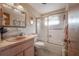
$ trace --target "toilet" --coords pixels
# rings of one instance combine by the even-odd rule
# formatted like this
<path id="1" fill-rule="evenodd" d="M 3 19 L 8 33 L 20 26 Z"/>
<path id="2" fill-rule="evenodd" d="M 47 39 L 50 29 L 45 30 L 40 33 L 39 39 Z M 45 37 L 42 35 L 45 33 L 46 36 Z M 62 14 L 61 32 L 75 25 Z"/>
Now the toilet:
<path id="1" fill-rule="evenodd" d="M 45 46 L 44 42 L 39 40 L 38 39 L 38 35 L 34 40 L 34 46 L 37 48 L 41 48 Z"/>
<path id="2" fill-rule="evenodd" d="M 34 47 L 35 45 L 35 54 L 36 56 L 41 55 L 42 55 L 42 48 L 43 50 L 45 46 L 44 42 L 40 41 L 36 41 L 38 42 L 35 42 Z"/>
<path id="3" fill-rule="evenodd" d="M 44 56 L 51 55 L 51 51 L 49 51 L 49 49 L 47 47 L 47 42 L 45 41 L 38 40 L 38 36 L 37 39 L 36 37 L 34 41 L 35 51 L 35 55 L 38 56 Z"/>
<path id="4" fill-rule="evenodd" d="M 42 50 L 45 46 L 44 42 L 39 40 L 38 39 L 38 35 L 34 40 L 35 52 L 35 54 L 36 56 L 41 55 L 42 51 Z"/>

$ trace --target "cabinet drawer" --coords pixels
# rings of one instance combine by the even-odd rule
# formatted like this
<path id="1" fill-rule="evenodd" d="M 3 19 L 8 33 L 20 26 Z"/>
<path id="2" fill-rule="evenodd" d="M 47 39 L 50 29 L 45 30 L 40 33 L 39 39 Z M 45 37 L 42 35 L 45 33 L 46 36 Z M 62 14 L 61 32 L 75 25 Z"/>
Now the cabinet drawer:
<path id="1" fill-rule="evenodd" d="M 16 55 L 17 56 L 23 56 L 23 52 L 21 52 Z"/>
<path id="2" fill-rule="evenodd" d="M 0 55 L 5 56 L 10 56 L 17 55 L 17 54 L 31 46 L 33 46 L 34 42 L 33 44 L 33 40 L 28 41 L 23 43 L 22 41 L 22 43 L 17 45 L 13 47 L 11 47 L 7 49 L 5 49 L 5 50 L 0 52 Z"/>

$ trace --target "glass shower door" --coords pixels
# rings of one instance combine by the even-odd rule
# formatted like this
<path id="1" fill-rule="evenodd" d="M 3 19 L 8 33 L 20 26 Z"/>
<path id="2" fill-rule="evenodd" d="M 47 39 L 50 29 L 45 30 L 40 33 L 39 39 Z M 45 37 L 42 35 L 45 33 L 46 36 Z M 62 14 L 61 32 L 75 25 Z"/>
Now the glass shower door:
<path id="1" fill-rule="evenodd" d="M 48 23 L 48 38 L 47 43 L 48 41 L 48 47 L 49 49 L 52 53 L 52 55 L 61 55 L 65 52 L 63 52 L 64 48 L 64 41 L 65 37 L 64 28 L 64 13 L 60 13 L 62 14 L 58 14 L 50 16 L 49 16 L 48 20 L 49 18 Z"/>

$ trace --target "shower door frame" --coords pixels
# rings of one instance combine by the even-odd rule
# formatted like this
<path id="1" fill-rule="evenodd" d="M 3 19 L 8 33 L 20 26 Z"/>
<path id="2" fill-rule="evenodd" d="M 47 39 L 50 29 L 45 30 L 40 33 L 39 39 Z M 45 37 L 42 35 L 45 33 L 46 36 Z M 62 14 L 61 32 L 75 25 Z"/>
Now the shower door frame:
<path id="1" fill-rule="evenodd" d="M 64 20 L 65 22 L 64 22 L 65 28 L 64 29 L 65 38 L 63 39 L 64 40 L 64 45 L 65 47 L 64 48 L 65 48 L 64 54 L 65 56 L 68 56 L 68 44 L 70 44 L 69 36 L 68 36 L 68 9 L 69 9 L 68 3 L 67 6 L 65 8 L 63 8 L 54 12 L 55 11 L 51 12 L 44 16 L 48 18 L 49 16 L 51 16 L 51 15 L 61 14 L 62 13 L 66 14 L 64 15 Z M 47 36 L 47 39 L 48 39 L 47 41 L 48 43 L 52 44 L 52 43 L 50 43 L 48 40 L 49 40 L 48 36 Z M 47 30 L 47 33 L 49 33 L 49 30 Z M 47 34 L 47 35 L 49 35 Z M 47 23 L 48 24 L 48 23 Z"/>
<path id="2" fill-rule="evenodd" d="M 42 15 L 40 16 L 47 17 L 47 20 L 49 21 L 48 17 L 52 15 L 61 14 L 61 13 L 65 13 L 64 17 L 66 18 L 64 19 L 65 21 L 64 25 L 65 25 L 64 31 L 65 37 L 64 40 L 63 38 L 65 47 L 64 55 L 66 55 L 67 57 L 68 53 L 68 42 L 69 44 L 68 37 L 68 11 L 66 10 L 64 9 L 66 8 L 58 10 L 54 13 L 52 12 L 44 16 L 45 15 Z M 47 38 L 48 40 L 45 42 L 52 44 L 54 44 L 49 42 L 49 36 L 48 38 L 49 32 L 48 27 L 48 21 L 47 23 Z M 41 19 L 41 17 L 37 18 L 36 19 L 36 34 L 37 32 L 37 19 Z"/>

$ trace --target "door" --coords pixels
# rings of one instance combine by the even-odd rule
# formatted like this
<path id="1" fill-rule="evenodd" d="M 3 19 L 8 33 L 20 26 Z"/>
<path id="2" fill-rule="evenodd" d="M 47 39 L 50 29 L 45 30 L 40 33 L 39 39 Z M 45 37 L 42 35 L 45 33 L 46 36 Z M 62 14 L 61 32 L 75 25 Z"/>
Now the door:
<path id="1" fill-rule="evenodd" d="M 69 24 L 68 28 L 69 26 L 68 30 L 69 36 L 68 34 L 70 42 L 68 45 L 68 55 L 73 56 L 79 56 L 79 5 L 76 5 L 72 7 L 69 7 L 68 18 L 68 24 Z"/>
<path id="2" fill-rule="evenodd" d="M 0 3 L 0 28 L 2 25 L 3 15 L 2 6 Z"/>
<path id="3" fill-rule="evenodd" d="M 48 41 L 47 42 L 49 43 L 48 46 L 50 50 L 52 53 L 52 55 L 59 55 L 57 56 L 65 54 L 64 53 L 64 41 L 65 37 L 64 26 L 65 25 L 64 22 L 64 17 L 65 13 L 61 13 L 59 14 L 58 14 L 50 16 L 49 16 L 48 20 L 49 18 L 48 25 Z"/>
<path id="4" fill-rule="evenodd" d="M 24 52 L 24 56 L 34 56 L 34 47 L 29 47 L 31 48 L 27 48 Z"/>

